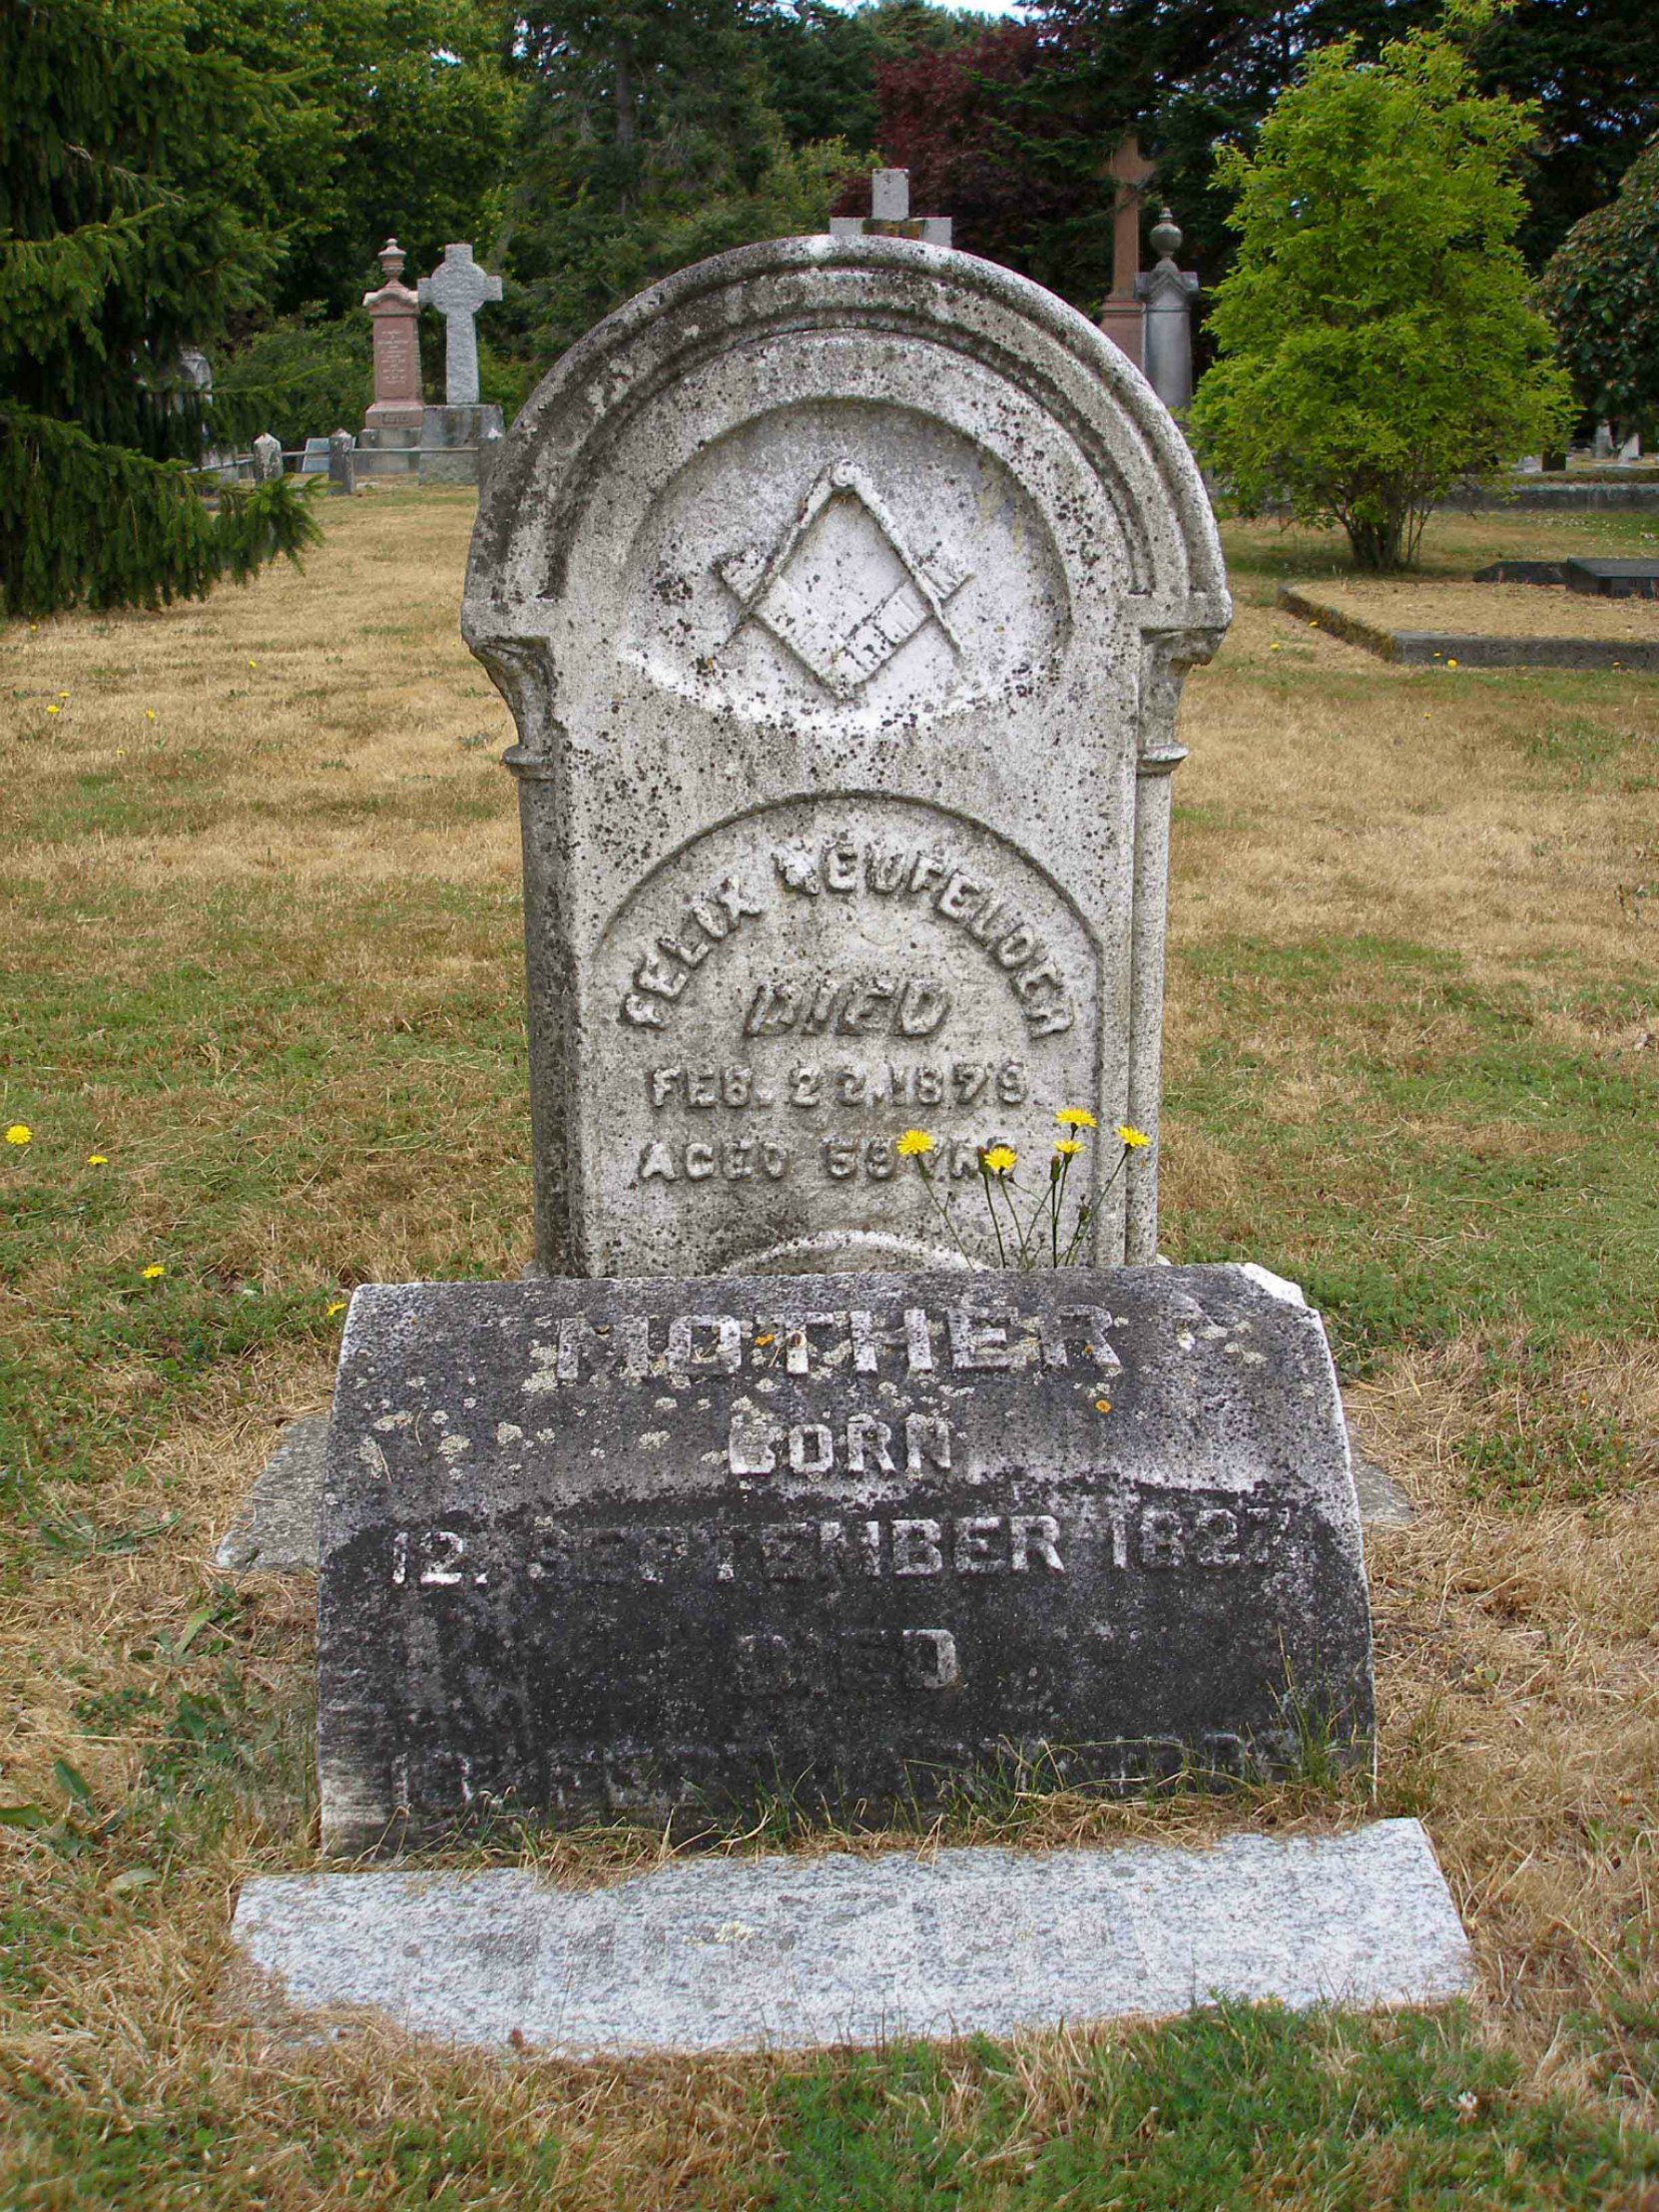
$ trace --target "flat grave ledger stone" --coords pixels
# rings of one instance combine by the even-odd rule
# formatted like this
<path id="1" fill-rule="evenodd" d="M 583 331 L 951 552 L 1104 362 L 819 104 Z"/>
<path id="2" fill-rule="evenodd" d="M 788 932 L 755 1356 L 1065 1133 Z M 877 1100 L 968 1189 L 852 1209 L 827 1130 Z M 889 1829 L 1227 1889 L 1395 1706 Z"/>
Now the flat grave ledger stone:
<path id="1" fill-rule="evenodd" d="M 1578 557 L 1551 561 L 1501 560 L 1475 573 L 1475 582 L 1514 583 L 1562 586 L 1582 596 L 1618 598 L 1634 597 L 1651 599 L 1659 597 L 1659 561 L 1648 559 L 1608 559 Z"/>
<path id="2" fill-rule="evenodd" d="M 1063 301 L 992 264 L 906 239 L 774 241 L 686 270 L 617 310 L 561 359 L 504 438 L 474 529 L 462 628 L 514 711 L 524 849 L 538 1265 L 549 1274 L 665 1276 L 960 1265 L 920 1176 L 902 1171 L 893 1143 L 911 1125 L 935 1135 L 938 1187 L 957 1192 L 977 1258 L 990 1246 L 975 1191 L 980 1145 L 1004 1141 L 1045 1174 L 1059 1107 L 1086 1107 L 1102 1125 L 1080 1180 L 1103 1198 L 1083 1258 L 1101 1265 L 1156 1256 L 1156 1143 L 1109 1185 L 1120 1121 L 1157 1134 L 1170 783 L 1184 671 L 1213 652 L 1231 615 L 1213 516 L 1194 462 L 1172 419 L 1117 349 Z"/>
<path id="3" fill-rule="evenodd" d="M 1133 1786 L 1185 1770 L 1279 1771 L 1311 1734 L 1349 1762 L 1368 1758 L 1373 1722 L 1371 1644 L 1360 1523 L 1336 1380 L 1319 1317 L 1236 1266 L 1050 1273 L 370 1286 L 356 1292 L 346 1326 L 325 1466 L 319 1597 L 319 1766 L 325 1847 L 348 1854 L 439 1834 L 496 1807 L 566 1820 L 630 1810 L 655 1820 L 751 1805 L 766 1792 L 851 1819 L 941 1798 L 976 1769 L 1036 1769 L 1047 1781 Z"/>

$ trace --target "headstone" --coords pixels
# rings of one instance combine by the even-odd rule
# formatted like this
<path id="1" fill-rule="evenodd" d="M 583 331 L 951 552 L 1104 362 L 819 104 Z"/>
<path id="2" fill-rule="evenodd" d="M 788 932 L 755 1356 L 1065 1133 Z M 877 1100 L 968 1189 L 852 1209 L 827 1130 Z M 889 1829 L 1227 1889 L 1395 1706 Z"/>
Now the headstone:
<path id="1" fill-rule="evenodd" d="M 380 287 L 362 295 L 372 320 L 374 397 L 365 417 L 368 427 L 385 436 L 390 433 L 418 439 L 423 412 L 418 339 L 419 302 L 416 293 L 400 281 L 405 256 L 395 240 L 390 238 L 377 256 L 385 277 Z"/>
<path id="2" fill-rule="evenodd" d="M 351 496 L 355 489 L 355 440 L 351 433 L 342 428 L 332 433 L 327 441 L 328 467 L 330 495 Z"/>
<path id="3" fill-rule="evenodd" d="M 480 398 L 475 318 L 480 306 L 502 298 L 502 278 L 476 267 L 471 244 L 448 244 L 442 262 L 432 276 L 418 279 L 418 303 L 434 306 L 445 319 L 446 361 L 446 406 L 476 406 Z"/>
<path id="4" fill-rule="evenodd" d="M 1642 446 L 1640 433 L 1632 433 L 1619 445 L 1617 457 L 1622 463 L 1636 463 L 1642 459 Z"/>
<path id="5" fill-rule="evenodd" d="M 1139 294 L 1141 213 L 1145 189 L 1156 173 L 1156 165 L 1142 157 L 1137 134 L 1131 132 L 1117 145 L 1106 172 L 1116 183 L 1113 222 L 1113 286 L 1099 313 L 1099 328 L 1140 368 L 1143 364 L 1146 308 Z"/>
<path id="6" fill-rule="evenodd" d="M 1593 437 L 1592 452 L 1593 457 L 1598 460 L 1614 458 L 1615 448 L 1610 424 L 1604 420 L 1596 424 Z"/>
<path id="7" fill-rule="evenodd" d="M 283 474 L 283 457 L 280 442 L 273 433 L 265 432 L 253 440 L 253 475 L 256 483 L 269 482 Z"/>
<path id="8" fill-rule="evenodd" d="M 327 473 L 330 465 L 330 440 L 327 436 L 305 437 L 298 471 L 302 476 L 321 475 Z"/>
<path id="9" fill-rule="evenodd" d="M 1181 271 L 1175 261 L 1183 236 L 1166 206 L 1149 239 L 1159 258 L 1151 274 L 1137 278 L 1136 292 L 1146 307 L 1143 340 L 1145 373 L 1160 398 L 1174 412 L 1186 409 L 1193 397 L 1192 305 L 1200 290 L 1197 274 Z"/>
<path id="10" fill-rule="evenodd" d="M 617 311 L 563 357 L 516 420 L 479 508 L 462 627 L 514 710 L 525 858 L 538 1264 L 551 1275 L 763 1273 L 963 1264 L 933 1201 L 953 1193 L 970 1253 L 992 1256 L 979 1204 L 978 1148 L 1005 1141 L 1045 1178 L 1061 1107 L 1092 1111 L 1101 1127 L 1078 1170 L 1096 1210 L 1078 1256 L 1099 1265 L 1156 1256 L 1155 1142 L 1119 1168 L 1118 1124 L 1157 1135 L 1170 781 L 1184 671 L 1213 652 L 1231 615 L 1213 516 L 1193 459 L 1166 411 L 1093 326 L 1052 295 L 993 264 L 895 239 L 774 241 L 682 272 Z M 913 1125 L 935 1136 L 933 1188 L 899 1162 L 894 1140 Z"/>
<path id="11" fill-rule="evenodd" d="M 831 217 L 830 227 L 831 238 L 844 239 L 865 236 L 904 237 L 947 248 L 952 245 L 953 221 L 946 217 L 912 217 L 909 210 L 909 172 L 903 169 L 882 169 L 871 173 L 871 217 Z"/>
<path id="12" fill-rule="evenodd" d="M 849 1820 L 948 1797 L 971 1776 L 1132 1789 L 1183 1775 L 1283 1774 L 1315 1748 L 1342 1764 L 1369 1759 L 1373 1709 L 1370 1627 L 1358 1510 L 1336 1378 L 1319 1317 L 1236 1266 L 984 1275 L 369 1286 L 354 1294 L 342 1346 L 325 1471 L 319 1602 L 319 1761 L 324 1849 L 351 1854 L 438 1834 L 491 1808 L 567 1819 L 629 1811 L 656 1820 L 737 1809 L 782 1788 L 804 1809 Z"/>

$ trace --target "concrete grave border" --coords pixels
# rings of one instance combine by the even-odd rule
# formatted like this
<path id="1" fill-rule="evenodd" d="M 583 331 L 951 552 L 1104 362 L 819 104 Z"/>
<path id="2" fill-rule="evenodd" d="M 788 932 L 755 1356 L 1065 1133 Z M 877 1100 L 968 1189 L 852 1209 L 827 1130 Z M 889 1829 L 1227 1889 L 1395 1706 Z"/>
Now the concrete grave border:
<path id="1" fill-rule="evenodd" d="M 1659 672 L 1659 643 L 1623 643 L 1602 639 L 1537 638 L 1387 629 L 1336 608 L 1293 586 L 1280 586 L 1275 604 L 1281 609 L 1382 659 L 1400 665 L 1429 666 L 1454 660 L 1466 667 L 1553 666 L 1622 672 Z"/>

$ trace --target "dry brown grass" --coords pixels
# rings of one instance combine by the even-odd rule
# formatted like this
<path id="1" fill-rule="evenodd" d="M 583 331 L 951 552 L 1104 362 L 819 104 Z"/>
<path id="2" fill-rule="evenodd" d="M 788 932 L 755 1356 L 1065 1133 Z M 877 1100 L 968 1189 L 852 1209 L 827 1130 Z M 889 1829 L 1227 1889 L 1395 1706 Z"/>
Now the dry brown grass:
<path id="1" fill-rule="evenodd" d="M 224 887 L 271 885 L 290 902 L 293 960 L 338 984 L 345 1025 L 444 1024 L 456 992 L 517 992 L 517 826 L 497 756 L 511 725 L 455 631 L 468 497 L 385 494 L 326 509 L 327 541 L 307 570 L 154 616 L 63 619 L 4 639 L 12 697 L 0 726 L 0 784 L 15 835 L 13 950 L 41 963 L 71 954 L 126 988 L 166 961 L 203 954 L 203 901 Z M 1546 1014 L 1574 1050 L 1637 1053 L 1641 1025 L 1596 1014 L 1594 990 L 1652 990 L 1655 930 L 1619 891 L 1658 869 L 1655 686 L 1617 679 L 1457 677 L 1391 670 L 1266 606 L 1280 539 L 1239 532 L 1240 619 L 1220 661 L 1190 684 L 1176 848 L 1170 1062 L 1178 1079 L 1231 1017 L 1179 954 L 1206 945 L 1380 935 L 1457 952 L 1474 982 L 1522 986 L 1568 971 L 1593 998 Z M 1488 2030 L 1523 2056 L 1532 2082 L 1652 2109 L 1652 2055 L 1623 2054 L 1608 2000 L 1659 2002 L 1654 1958 L 1631 1947 L 1652 1915 L 1659 1772 L 1659 1536 L 1645 1475 L 1623 1495 L 1520 1515 L 1470 1501 L 1461 1442 L 1512 1415 L 1477 1333 L 1427 1351 L 1394 1351 L 1351 1396 L 1359 1435 L 1419 1506 L 1410 1528 L 1374 1532 L 1384 1808 L 1422 1810 L 1480 1956 Z M 0 2202 L 56 2207 L 70 2195 L 27 2193 L 75 2130 L 201 2124 L 235 2140 L 237 2175 L 204 2173 L 202 2202 L 299 2208 L 393 2201 L 390 2130 L 465 2116 L 504 2147 L 558 2135 L 543 2201 L 570 2207 L 740 2203 L 731 2175 L 767 2151 L 769 2062 L 511 2068 L 412 2051 L 381 2037 L 298 2054 L 212 2019 L 232 1897 L 250 1870 L 304 1863 L 291 1780 L 268 1794 L 243 1788 L 224 1831 L 196 1838 L 159 1891 L 111 1891 L 124 1847 L 53 1861 L 25 1833 L 0 1832 L 28 1908 L 74 1929 L 73 1944 L 42 1947 L 0 2053 L 18 2085 Z M 182 1532 L 121 1557 L 57 1558 L 11 1592 L 0 1632 L 0 1796 L 60 1804 L 52 1763 L 68 1757 L 104 1805 L 119 1805 L 157 1731 L 89 1727 L 76 1705 L 132 1687 L 211 1692 L 225 1660 L 216 1634 L 165 1658 L 214 1585 L 210 1554 L 285 1414 L 325 1401 L 328 1346 L 300 1338 L 213 1372 L 141 1466 L 112 1468 L 100 1512 L 116 1521 L 178 1513 Z M 250 1204 L 225 1235 L 252 1282 L 309 1269 L 319 1285 L 430 1265 L 434 1219 L 477 1266 L 510 1273 L 526 1250 L 522 1168 L 484 1096 L 429 1153 L 353 1159 L 297 1196 Z M 269 1040 L 209 1031 L 167 1098 L 101 1083 L 145 1150 L 123 1251 L 148 1253 L 206 1140 L 236 1142 L 228 1082 Z M 289 1726 L 302 1711 L 310 1638 L 304 1586 L 261 1577 L 225 1636 L 254 1692 Z M 1203 1833 L 1238 1817 L 1288 1824 L 1362 1814 L 1286 1793 L 1252 1807 L 1094 1808 L 1058 1800 L 1008 1832 L 1034 1845 L 1140 1831 Z M 1583 1344 L 1556 1381 L 1641 1438 L 1659 1438 L 1659 1358 L 1653 1347 Z M 356 939 L 344 925 L 365 889 L 500 892 L 489 927 Z M 1281 1076 L 1287 1116 L 1313 1126 L 1341 1104 L 1343 1077 L 1319 1033 L 1266 1025 L 1247 1041 Z M 1458 1049 L 1450 1014 L 1367 1006 L 1361 983 L 1332 1013 L 1403 1066 Z M 1221 1139 L 1178 1127 L 1170 1158 L 1170 1229 L 1221 1191 L 1249 1208 L 1244 1172 Z M 1028 2125 L 1040 2129 L 1075 2095 L 1087 2044 L 1057 2036 L 1022 2051 Z M 74 1290 L 45 1260 L 6 1322 L 47 1363 L 51 1304 Z M 619 1839 L 548 1847 L 554 1877 L 602 1880 L 648 1847 Z M 381 1071 L 343 1045 L 330 1114 L 372 1118 Z M 481 2159 L 457 2203 L 521 2204 L 524 2166 Z M 1480 556 L 1587 541 L 1556 526 L 1478 536 Z M 96 896 L 114 880 L 151 888 L 143 934 Z M 334 2127 L 358 2146 L 364 2171 L 323 2171 L 314 2148 Z M 127 785 L 133 817 L 100 823 L 84 779 Z M 146 1382 L 114 1360 L 99 1383 L 113 1404 Z M 1493 1156 L 1525 1153 L 1529 1137 L 1494 1122 Z M 0 1117 L 22 1110 L 23 1071 L 11 1068 Z M 434 1095 L 453 1093 L 453 1059 L 435 1062 Z"/>

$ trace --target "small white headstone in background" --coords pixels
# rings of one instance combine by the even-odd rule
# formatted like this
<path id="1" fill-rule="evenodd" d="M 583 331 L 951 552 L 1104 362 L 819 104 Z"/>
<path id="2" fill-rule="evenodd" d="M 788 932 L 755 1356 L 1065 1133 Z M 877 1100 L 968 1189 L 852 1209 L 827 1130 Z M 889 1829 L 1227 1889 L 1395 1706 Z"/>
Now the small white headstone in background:
<path id="1" fill-rule="evenodd" d="M 952 220 L 947 217 L 911 217 L 909 209 L 909 172 L 904 169 L 888 169 L 871 172 L 871 217 L 831 217 L 830 227 L 831 237 L 841 239 L 870 235 L 897 235 L 948 248 L 952 245 Z"/>

